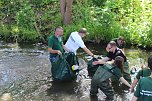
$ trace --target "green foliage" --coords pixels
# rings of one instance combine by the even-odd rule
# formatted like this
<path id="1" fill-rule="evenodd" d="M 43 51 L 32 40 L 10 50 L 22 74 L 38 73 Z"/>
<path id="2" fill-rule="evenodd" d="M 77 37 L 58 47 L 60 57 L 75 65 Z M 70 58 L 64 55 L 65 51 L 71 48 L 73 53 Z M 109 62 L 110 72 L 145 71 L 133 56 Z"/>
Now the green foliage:
<path id="1" fill-rule="evenodd" d="M 16 17 L 17 26 L 29 29 L 33 29 L 34 27 L 35 18 L 34 15 L 34 11 L 32 9 L 30 4 L 26 1 L 24 3 L 23 1 L 23 6 L 22 4 L 23 8 L 20 8 L 19 12 L 17 12 Z"/>
<path id="2" fill-rule="evenodd" d="M 148 47 L 148 48 L 152 47 L 152 40 L 151 42 L 152 34 L 152 26 L 149 31 L 145 34 L 140 35 L 139 41 L 139 45 L 145 47 L 145 48 Z"/>
<path id="3" fill-rule="evenodd" d="M 5 40 L 6 40 L 11 36 L 10 29 L 9 27 L 3 24 L 0 25 L 1 26 L 0 29 L 0 36 Z"/>
<path id="4" fill-rule="evenodd" d="M 90 35 L 84 39 L 85 41 L 94 40 L 98 42 L 102 41 L 102 42 L 106 43 L 112 39 L 121 35 L 125 37 L 127 44 L 132 44 L 145 47 L 152 47 L 152 25 L 151 27 L 152 21 L 152 0 L 74 0 L 72 8 L 72 23 L 68 25 L 63 25 L 61 17 L 59 0 L 4 0 L 0 0 L 0 35 L 4 40 L 23 41 L 46 41 L 47 43 L 47 38 L 50 34 L 54 32 L 55 28 L 58 26 L 64 26 L 64 36 L 66 41 L 70 33 L 74 31 L 78 31 L 81 27 L 86 27 Z"/>
<path id="5" fill-rule="evenodd" d="M 92 0 L 94 4 L 98 6 L 102 6 L 105 2 L 107 0 Z"/>
<path id="6" fill-rule="evenodd" d="M 30 30 L 25 28 L 24 30 L 23 27 L 19 34 L 19 39 L 20 37 L 19 41 L 23 40 L 24 41 L 28 41 L 26 40 L 31 41 L 35 41 L 33 40 L 38 41 L 36 39 L 38 38 L 38 34 L 35 33 L 38 33 L 34 30 Z M 29 36 L 30 36 L 30 37 L 29 38 Z"/>
<path id="7" fill-rule="evenodd" d="M 95 8 L 93 16 L 96 20 L 97 23 L 98 21 L 101 25 L 102 23 L 102 28 L 100 32 L 100 33 L 104 33 L 103 35 L 101 34 L 99 35 L 103 37 L 104 35 L 104 40 L 107 41 L 115 37 L 121 36 L 125 36 L 125 39 L 127 43 L 131 43 L 137 45 L 146 47 L 150 47 L 152 41 L 150 40 L 151 36 L 150 32 L 152 17 L 151 19 L 152 12 L 151 14 L 152 8 L 152 1 L 148 0 L 143 1 L 139 0 L 116 0 L 110 1 L 112 0 L 106 0 L 106 2 L 102 3 L 104 4 L 99 6 L 97 3 L 98 8 L 95 5 L 94 10 Z M 96 34 L 95 35 L 96 37 Z"/>
<path id="8" fill-rule="evenodd" d="M 59 11 L 59 5 L 58 0 L 34 0 L 30 1 L 26 0 L 18 0 L 20 1 L 12 0 L 1 0 L 0 5 L 3 5 L 1 6 L 0 7 L 0 23 L 4 26 L 0 26 L 0 29 L 2 29 L 0 35 L 2 36 L 1 38 L 5 40 L 8 39 L 14 41 L 16 40 L 21 41 L 36 41 L 40 40 L 41 41 L 45 41 L 46 36 L 48 36 L 48 35 L 56 26 L 61 25 L 61 19 Z M 15 29 L 19 29 L 18 30 L 16 33 Z"/>

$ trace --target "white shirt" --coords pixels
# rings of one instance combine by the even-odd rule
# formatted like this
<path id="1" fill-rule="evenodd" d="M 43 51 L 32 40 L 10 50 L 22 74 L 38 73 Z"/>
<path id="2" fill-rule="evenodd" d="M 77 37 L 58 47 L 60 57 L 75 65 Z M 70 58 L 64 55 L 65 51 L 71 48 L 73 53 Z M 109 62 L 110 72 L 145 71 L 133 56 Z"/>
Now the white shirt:
<path id="1" fill-rule="evenodd" d="M 86 47 L 82 39 L 82 37 L 77 33 L 79 32 L 72 32 L 65 45 L 65 47 L 69 49 L 70 51 L 75 53 L 76 55 L 76 52 L 79 47 L 84 48 Z"/>

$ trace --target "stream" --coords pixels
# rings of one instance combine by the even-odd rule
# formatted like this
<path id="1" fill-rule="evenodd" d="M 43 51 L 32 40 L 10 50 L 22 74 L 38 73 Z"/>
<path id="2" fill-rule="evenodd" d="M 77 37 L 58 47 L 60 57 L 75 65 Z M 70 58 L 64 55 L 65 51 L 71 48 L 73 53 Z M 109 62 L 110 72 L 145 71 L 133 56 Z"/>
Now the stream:
<path id="1" fill-rule="evenodd" d="M 29 44 L 21 43 L 23 44 L 13 43 L 6 43 L 2 41 L 0 41 L 0 96 L 6 93 L 10 93 L 10 94 L 13 99 L 13 101 L 103 101 L 105 97 L 105 96 L 100 90 L 97 98 L 91 98 L 89 94 L 90 87 L 90 83 L 91 79 L 87 76 L 87 72 L 86 68 L 80 71 L 80 72 L 76 81 L 71 82 L 67 82 L 57 83 L 52 81 L 51 74 L 51 64 L 49 61 L 49 54 L 47 50 L 47 46 L 43 44 L 39 43 L 35 44 Z M 129 64 L 130 67 L 135 67 L 139 69 L 140 69 L 141 64 L 143 64 L 147 65 L 147 59 L 150 54 L 152 54 L 152 51 L 141 50 L 137 48 L 133 47 L 130 47 L 125 49 L 125 53 L 127 57 Z M 131 100 L 133 94 L 131 94 L 128 90 L 120 89 L 117 87 L 113 87 L 118 90 L 115 91 L 115 96 L 117 97 L 117 101 L 130 101 L 130 98 Z M 94 54 L 99 55 L 105 55 L 105 46 L 92 44 L 90 43 L 91 44 L 87 44 L 87 47 L 92 50 Z M 91 57 L 89 56 L 80 49 L 78 51 L 78 57 L 86 61 L 82 61 L 81 65 L 87 66 L 87 61 L 91 59 Z M 134 75 L 131 75 L 133 81 L 135 74 L 132 74 Z"/>

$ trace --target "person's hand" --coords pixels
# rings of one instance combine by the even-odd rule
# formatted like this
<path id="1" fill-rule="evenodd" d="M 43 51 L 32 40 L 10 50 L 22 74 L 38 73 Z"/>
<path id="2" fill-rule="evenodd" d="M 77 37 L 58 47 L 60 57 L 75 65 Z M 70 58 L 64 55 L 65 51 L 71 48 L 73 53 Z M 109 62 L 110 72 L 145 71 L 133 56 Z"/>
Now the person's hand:
<path id="1" fill-rule="evenodd" d="M 60 50 L 57 50 L 57 54 L 60 55 L 62 54 Z"/>
<path id="2" fill-rule="evenodd" d="M 94 56 L 92 57 L 97 59 L 99 57 L 96 55 L 92 55 Z"/>
<path id="3" fill-rule="evenodd" d="M 109 48 L 107 47 L 106 46 L 106 51 L 109 52 Z"/>
<path id="4" fill-rule="evenodd" d="M 133 93 L 134 92 L 134 88 L 132 87 L 130 87 L 130 92 Z"/>
<path id="5" fill-rule="evenodd" d="M 105 64 L 105 61 L 101 60 L 99 60 L 99 64 Z"/>
<path id="6" fill-rule="evenodd" d="M 95 61 L 91 63 L 94 65 L 100 64 L 98 62 L 100 61 Z"/>
<path id="7" fill-rule="evenodd" d="M 141 68 L 144 69 L 145 68 L 144 64 L 141 64 Z"/>

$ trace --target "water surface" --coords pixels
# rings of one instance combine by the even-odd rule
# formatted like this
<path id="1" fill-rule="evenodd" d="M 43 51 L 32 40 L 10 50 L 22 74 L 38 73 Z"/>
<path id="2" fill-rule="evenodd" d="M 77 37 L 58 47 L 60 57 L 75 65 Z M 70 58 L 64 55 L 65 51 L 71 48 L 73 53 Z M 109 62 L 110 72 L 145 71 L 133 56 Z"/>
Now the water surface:
<path id="1" fill-rule="evenodd" d="M 94 101 L 101 100 L 105 98 L 105 96 L 103 93 L 99 91 L 98 98 L 90 98 L 89 94 L 90 86 L 90 79 L 87 75 L 87 71 L 85 67 L 80 73 L 77 80 L 73 82 L 67 82 L 57 83 L 52 81 L 51 74 L 51 65 L 48 58 L 49 57 L 49 53 L 47 51 L 47 46 L 40 43 L 34 44 L 28 44 L 6 43 L 1 41 L 0 44 L 0 95 L 4 94 L 5 93 L 11 93 L 12 97 L 13 97 L 14 101 Z M 150 51 L 141 50 L 137 48 L 128 48 L 130 49 L 125 49 L 125 53 L 128 59 L 130 67 L 134 66 L 140 68 L 141 64 L 145 64 L 146 65 L 147 58 L 152 52 Z M 118 101 L 129 101 L 133 95 L 128 92 L 128 90 L 123 90 L 118 87 L 116 93 L 115 91 L 116 98 L 117 96 Z M 104 51 L 105 47 L 100 44 L 100 45 L 91 44 L 87 44 L 88 48 L 92 50 L 95 54 L 105 56 L 106 52 Z M 78 52 L 78 57 L 83 59 L 87 62 L 91 58 L 80 49 Z M 132 79 L 134 76 L 136 75 L 132 75 Z M 81 64 L 86 65 L 86 63 Z"/>

